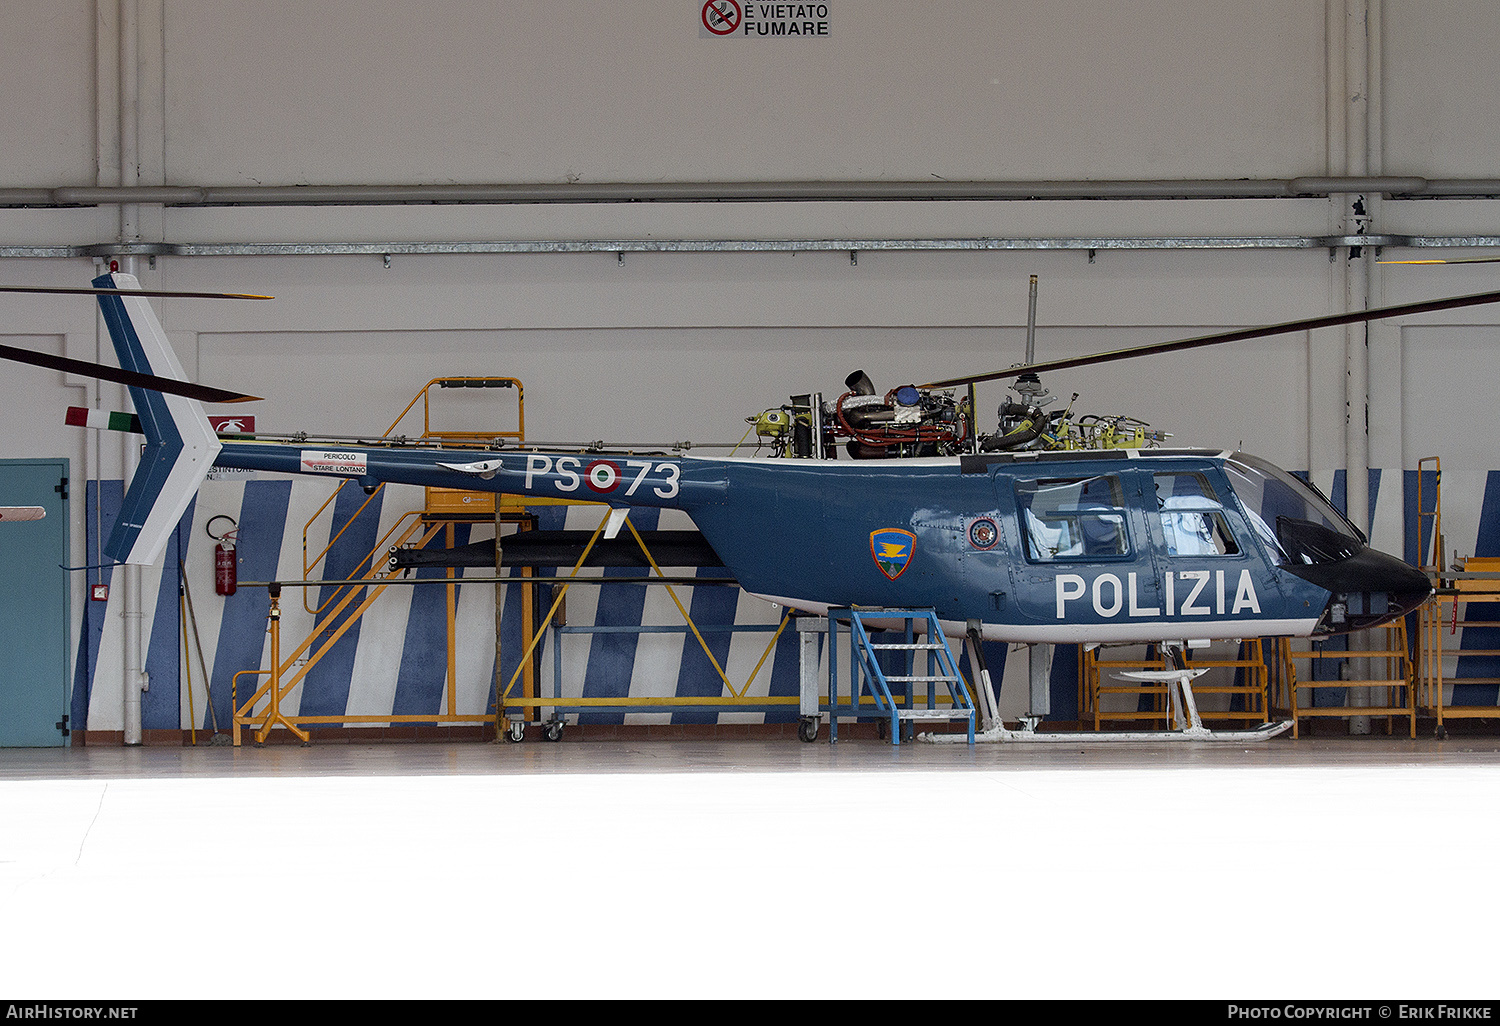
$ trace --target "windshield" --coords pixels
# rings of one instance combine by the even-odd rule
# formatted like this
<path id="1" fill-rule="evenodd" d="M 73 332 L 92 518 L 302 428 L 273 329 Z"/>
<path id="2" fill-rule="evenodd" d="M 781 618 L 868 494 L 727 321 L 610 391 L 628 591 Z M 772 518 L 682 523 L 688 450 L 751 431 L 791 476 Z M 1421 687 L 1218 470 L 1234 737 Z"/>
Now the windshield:
<path id="1" fill-rule="evenodd" d="M 1225 470 L 1253 528 L 1279 565 L 1310 565 L 1336 562 L 1354 555 L 1364 548 L 1364 543 L 1350 522 L 1308 484 L 1263 460 L 1243 453 L 1239 453 L 1225 461 Z"/>

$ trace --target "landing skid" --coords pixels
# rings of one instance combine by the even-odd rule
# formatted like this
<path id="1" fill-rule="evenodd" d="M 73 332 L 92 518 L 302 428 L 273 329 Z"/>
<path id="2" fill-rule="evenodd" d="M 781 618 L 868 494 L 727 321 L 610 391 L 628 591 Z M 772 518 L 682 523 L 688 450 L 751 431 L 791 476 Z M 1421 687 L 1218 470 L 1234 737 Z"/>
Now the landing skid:
<path id="1" fill-rule="evenodd" d="M 1082 732 L 1059 732 L 1039 733 L 1029 729 L 1011 730 L 1001 727 L 975 733 L 974 743 L 1053 743 L 1080 744 L 1146 742 L 1216 742 L 1251 743 L 1263 741 L 1283 733 L 1292 726 L 1292 720 L 1276 723 L 1267 723 L 1251 730 L 1214 731 L 1200 726 L 1173 731 L 1117 732 L 1086 733 Z M 918 736 L 919 741 L 938 744 L 968 744 L 967 734 L 924 734 Z"/>
<path id="2" fill-rule="evenodd" d="M 1122 678 L 1166 684 L 1171 703 L 1173 718 L 1187 724 L 1179 730 L 1151 732 L 1069 733 L 1036 733 L 1034 720 L 1028 720 L 1021 730 L 1010 730 L 998 725 L 974 734 L 974 743 L 997 742 L 1082 744 L 1136 742 L 1174 742 L 1178 741 L 1254 743 L 1279 735 L 1292 727 L 1292 720 L 1266 724 L 1251 730 L 1213 731 L 1203 726 L 1192 690 L 1191 681 L 1206 671 L 1202 669 L 1179 669 L 1136 671 L 1119 674 Z M 923 734 L 917 739 L 931 743 L 968 743 L 967 735 L 945 735 Z"/>

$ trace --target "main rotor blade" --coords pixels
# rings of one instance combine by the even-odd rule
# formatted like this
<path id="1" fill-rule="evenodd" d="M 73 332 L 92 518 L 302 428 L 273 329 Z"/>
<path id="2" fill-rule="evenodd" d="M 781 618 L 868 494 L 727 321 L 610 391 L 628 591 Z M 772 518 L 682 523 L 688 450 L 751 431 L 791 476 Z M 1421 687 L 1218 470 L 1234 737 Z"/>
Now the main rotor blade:
<path id="1" fill-rule="evenodd" d="M 1435 259 L 1385 260 L 1376 261 L 1379 264 L 1429 265 L 1442 264 L 1472 264 L 1500 262 L 1500 256 L 1488 256 L 1482 257 Z"/>
<path id="2" fill-rule="evenodd" d="M 92 363 L 8 346 L 0 345 L 0 358 L 26 364 L 143 388 L 165 393 L 180 395 L 204 402 L 231 403 L 259 400 L 261 397 L 230 391 L 164 377 L 139 373 L 105 365 Z"/>
<path id="3" fill-rule="evenodd" d="M 1391 317 L 1412 315 L 1500 302 L 1500 290 L 1425 302 L 1398 305 L 1344 314 L 1331 315 L 1153 344 L 1079 357 L 1062 359 L 1014 367 L 1000 371 L 950 378 L 917 386 L 924 388 L 941 388 L 1016 377 L 1020 375 L 1088 366 L 1138 357 L 1176 352 L 1202 347 L 1299 331 L 1350 324 Z"/>
<path id="4" fill-rule="evenodd" d="M 187 291 L 95 288 L 89 287 L 33 286 L 0 286 L 0 292 L 11 293 L 106 295 L 224 299 L 268 300 L 275 298 L 268 295 Z"/>

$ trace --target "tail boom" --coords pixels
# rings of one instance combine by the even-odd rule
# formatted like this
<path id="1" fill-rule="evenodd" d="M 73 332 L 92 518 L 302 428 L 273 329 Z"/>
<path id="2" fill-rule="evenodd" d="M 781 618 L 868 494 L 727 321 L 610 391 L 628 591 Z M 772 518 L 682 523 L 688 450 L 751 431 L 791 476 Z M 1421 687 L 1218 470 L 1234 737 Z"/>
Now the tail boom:
<path id="1" fill-rule="evenodd" d="M 479 453 L 474 450 L 348 445 L 314 448 L 312 443 L 230 441 L 216 459 L 219 467 L 289 474 L 312 474 L 353 478 L 366 488 L 389 482 L 549 498 L 599 502 L 618 507 L 638 506 L 687 509 L 706 502 L 722 502 L 727 485 L 721 461 L 674 457 L 585 453 L 503 452 Z"/>

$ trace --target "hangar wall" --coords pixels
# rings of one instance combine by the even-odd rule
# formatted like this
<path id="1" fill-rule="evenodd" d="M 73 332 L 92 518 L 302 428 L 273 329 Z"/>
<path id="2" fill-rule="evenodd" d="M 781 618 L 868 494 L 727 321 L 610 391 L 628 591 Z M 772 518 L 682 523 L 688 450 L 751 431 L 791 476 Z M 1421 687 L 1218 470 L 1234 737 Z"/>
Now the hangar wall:
<path id="1" fill-rule="evenodd" d="M 1151 0 L 1107 5 L 833 0 L 826 35 L 706 39 L 695 0 L 556 11 L 545 5 L 372 1 L 328 8 L 277 0 L 248 7 L 223 0 L 19 0 L 0 48 L 0 80 L 10 101 L 0 113 L 0 190 L 104 186 L 243 186 L 834 182 L 1273 180 L 1348 174 L 1486 179 L 1500 162 L 1492 123 L 1500 86 L 1488 72 L 1500 14 L 1483 0 L 1233 4 Z M 530 438 L 734 441 L 748 415 L 810 388 L 833 393 L 855 365 L 884 385 L 1020 359 L 1028 274 L 1041 277 L 1040 348 L 1055 356 L 1343 309 L 1348 302 L 1350 249 L 1250 249 L 577 253 L 127 256 L 143 280 L 166 287 L 268 291 L 277 303 L 236 306 L 163 301 L 158 309 L 190 375 L 269 395 L 255 413 L 262 430 L 380 430 L 423 382 L 440 373 L 501 373 L 526 381 Z M 10 282 L 82 284 L 97 268 L 77 247 L 400 244 L 480 242 L 1298 237 L 1370 233 L 1480 237 L 1500 234 L 1496 199 L 1393 199 L 1374 194 L 1246 199 L 536 203 L 476 205 L 15 205 L 0 209 L 0 264 Z M 1344 337 L 1337 331 L 1070 375 L 1053 389 L 1082 392 L 1081 407 L 1141 416 L 1185 443 L 1247 447 L 1332 489 L 1346 461 Z M 1478 311 L 1370 328 L 1368 465 L 1390 480 L 1425 455 L 1443 455 L 1449 539 L 1463 552 L 1479 544 L 1485 478 L 1493 313 Z M 126 409 L 120 389 L 18 368 L 0 419 L 0 456 L 66 456 L 92 480 L 117 481 L 127 472 L 129 441 L 60 427 L 67 404 Z M 101 331 L 86 303 L 48 297 L 4 300 L 6 341 L 95 359 Z M 1492 273 L 1480 267 L 1368 267 L 1370 305 L 1491 289 Z M 1401 551 L 1400 505 L 1387 496 L 1374 507 L 1376 543 Z M 112 709 L 120 670 L 100 666 L 91 702 Z M 84 503 L 76 503 L 73 553 L 87 552 Z M 75 636 L 83 637 L 84 581 L 74 581 Z"/>

